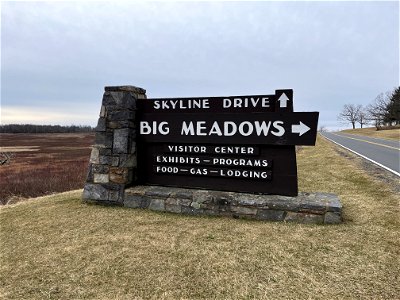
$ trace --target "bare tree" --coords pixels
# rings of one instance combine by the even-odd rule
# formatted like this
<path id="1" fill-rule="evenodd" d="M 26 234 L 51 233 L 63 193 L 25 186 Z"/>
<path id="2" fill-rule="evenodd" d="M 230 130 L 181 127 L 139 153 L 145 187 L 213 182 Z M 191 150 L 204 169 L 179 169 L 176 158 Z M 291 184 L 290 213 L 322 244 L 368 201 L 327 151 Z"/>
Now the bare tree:
<path id="1" fill-rule="evenodd" d="M 325 125 L 320 125 L 319 130 L 319 132 L 327 132 L 327 129 Z"/>
<path id="2" fill-rule="evenodd" d="M 359 109 L 357 117 L 357 121 L 360 125 L 360 128 L 363 128 L 363 124 L 364 125 L 368 124 L 368 113 L 366 109 L 362 106 L 360 104 L 360 109 Z"/>
<path id="3" fill-rule="evenodd" d="M 354 129 L 355 129 L 355 125 L 358 119 L 359 112 L 361 108 L 361 105 L 347 104 L 343 106 L 343 108 L 338 117 L 338 119 L 347 123 L 351 123 L 353 128 Z"/>
<path id="4" fill-rule="evenodd" d="M 381 93 L 374 99 L 374 102 L 367 106 L 366 110 L 367 112 L 367 120 L 372 121 L 377 129 L 380 129 L 380 127 L 385 125 L 385 120 L 387 117 L 387 108 L 390 101 L 391 95 L 391 92 Z"/>

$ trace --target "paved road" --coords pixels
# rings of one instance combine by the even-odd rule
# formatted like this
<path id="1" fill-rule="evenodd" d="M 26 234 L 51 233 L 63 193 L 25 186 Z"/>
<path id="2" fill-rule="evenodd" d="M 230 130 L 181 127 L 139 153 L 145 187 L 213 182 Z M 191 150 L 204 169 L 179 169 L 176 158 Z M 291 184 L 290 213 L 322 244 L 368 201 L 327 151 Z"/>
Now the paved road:
<path id="1" fill-rule="evenodd" d="M 380 139 L 351 134 L 339 133 L 322 133 L 323 136 L 343 146 L 372 161 L 390 170 L 397 175 L 400 176 L 400 141 Z"/>

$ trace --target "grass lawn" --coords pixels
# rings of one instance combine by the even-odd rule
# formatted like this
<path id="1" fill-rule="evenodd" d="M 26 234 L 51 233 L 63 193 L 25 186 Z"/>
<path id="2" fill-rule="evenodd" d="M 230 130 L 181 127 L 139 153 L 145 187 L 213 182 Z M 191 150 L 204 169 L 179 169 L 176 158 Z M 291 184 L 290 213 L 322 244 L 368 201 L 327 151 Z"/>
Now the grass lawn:
<path id="1" fill-rule="evenodd" d="M 341 132 L 346 133 L 372 137 L 379 138 L 394 140 L 400 140 L 400 128 L 393 129 L 387 130 L 379 130 L 379 131 L 374 127 L 370 128 L 365 128 L 349 129 L 341 131 Z"/>
<path id="2" fill-rule="evenodd" d="M 344 223 L 340 225 L 314 225 L 266 222 L 210 217 L 193 217 L 141 210 L 85 204 L 80 201 L 81 191 L 68 192 L 2 207 L 0 211 L 1 224 L 0 289 L 3 299 L 205 299 L 400 299 L 399 195 L 363 172 L 354 162 L 337 154 L 334 145 L 319 137 L 316 147 L 302 147 L 298 153 L 299 185 L 301 191 L 322 191 L 338 193 L 344 206 Z"/>

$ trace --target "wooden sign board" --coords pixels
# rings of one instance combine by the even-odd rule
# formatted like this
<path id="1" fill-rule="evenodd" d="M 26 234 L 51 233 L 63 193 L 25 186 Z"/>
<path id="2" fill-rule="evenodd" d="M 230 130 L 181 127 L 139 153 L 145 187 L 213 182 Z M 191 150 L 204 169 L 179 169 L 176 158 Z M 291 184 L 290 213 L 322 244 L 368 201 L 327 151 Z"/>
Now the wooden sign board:
<path id="1" fill-rule="evenodd" d="M 295 145 L 315 145 L 318 116 L 318 112 L 293 113 L 293 90 L 278 90 L 272 95 L 261 95 L 197 98 L 169 98 L 143 99 L 138 102 L 137 118 L 138 150 L 138 170 L 142 184 L 147 184 L 220 190 L 296 196 L 298 192 L 297 187 L 297 173 Z"/>

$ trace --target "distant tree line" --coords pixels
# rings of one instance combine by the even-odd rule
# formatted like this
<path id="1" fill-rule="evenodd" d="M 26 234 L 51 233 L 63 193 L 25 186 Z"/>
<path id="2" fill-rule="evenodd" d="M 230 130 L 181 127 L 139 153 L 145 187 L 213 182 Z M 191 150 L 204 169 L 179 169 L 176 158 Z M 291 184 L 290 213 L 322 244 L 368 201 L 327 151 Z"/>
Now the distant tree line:
<path id="1" fill-rule="evenodd" d="M 367 124 L 373 124 L 378 130 L 384 127 L 399 125 L 400 123 L 400 86 L 391 91 L 387 91 L 386 93 L 380 93 L 374 100 L 374 101 L 365 107 L 361 105 L 351 104 L 345 104 L 338 117 L 339 120 L 352 124 L 353 129 L 356 128 L 356 123 L 360 124 L 360 128 Z"/>
<path id="2" fill-rule="evenodd" d="M 71 133 L 86 132 L 90 132 L 94 130 L 91 126 L 79 125 L 62 126 L 60 125 L 45 125 L 23 124 L 9 124 L 5 125 L 0 125 L 0 133 Z"/>

